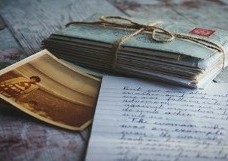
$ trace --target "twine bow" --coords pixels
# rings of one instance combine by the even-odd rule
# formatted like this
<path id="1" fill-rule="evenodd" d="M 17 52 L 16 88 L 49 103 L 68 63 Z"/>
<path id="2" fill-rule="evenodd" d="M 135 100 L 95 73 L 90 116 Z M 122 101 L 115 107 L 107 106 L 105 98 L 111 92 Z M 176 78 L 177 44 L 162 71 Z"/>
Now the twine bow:
<path id="1" fill-rule="evenodd" d="M 69 22 L 66 26 L 66 27 L 72 24 L 82 24 L 99 25 L 107 27 L 113 27 L 130 29 L 134 29 L 137 30 L 128 35 L 126 35 L 119 39 L 113 43 L 114 54 L 113 58 L 112 67 L 114 70 L 117 62 L 118 51 L 121 45 L 122 44 L 127 40 L 143 32 L 150 34 L 152 39 L 157 42 L 162 43 L 170 42 L 176 38 L 181 39 L 188 41 L 190 41 L 204 46 L 210 49 L 215 50 L 223 54 L 223 69 L 225 66 L 225 53 L 222 47 L 221 47 L 215 43 L 212 42 L 205 39 L 200 38 L 187 35 L 180 33 L 173 33 L 169 31 L 157 26 L 160 22 L 151 23 L 147 25 L 143 24 L 140 24 L 131 20 L 127 18 L 116 16 L 101 16 L 99 20 L 100 21 L 88 22 Z"/>

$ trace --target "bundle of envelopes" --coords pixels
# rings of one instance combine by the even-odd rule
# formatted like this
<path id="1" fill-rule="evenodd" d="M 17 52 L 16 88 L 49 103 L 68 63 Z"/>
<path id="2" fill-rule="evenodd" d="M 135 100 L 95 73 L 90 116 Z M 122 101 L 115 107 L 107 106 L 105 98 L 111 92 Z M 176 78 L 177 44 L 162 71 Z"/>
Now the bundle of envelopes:
<path id="1" fill-rule="evenodd" d="M 65 28 L 50 35 L 50 37 L 43 41 L 43 46 L 60 58 L 85 67 L 95 69 L 123 74 L 137 77 L 169 82 L 184 86 L 193 87 L 195 88 L 200 87 L 213 80 L 216 76 L 227 64 L 226 60 L 228 44 L 228 34 L 225 30 L 202 28 L 188 24 L 163 22 L 154 23 L 148 20 L 140 19 L 131 19 L 119 17 L 106 17 L 96 14 L 87 19 L 85 22 L 72 22 Z"/>

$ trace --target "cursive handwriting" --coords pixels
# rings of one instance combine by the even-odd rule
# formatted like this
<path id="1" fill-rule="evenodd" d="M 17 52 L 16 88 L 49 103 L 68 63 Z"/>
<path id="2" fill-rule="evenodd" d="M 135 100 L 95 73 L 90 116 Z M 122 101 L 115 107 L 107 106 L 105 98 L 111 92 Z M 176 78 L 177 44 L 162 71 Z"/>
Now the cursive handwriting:
<path id="1" fill-rule="evenodd" d="M 200 89 L 196 90 L 185 89 L 181 88 L 165 87 L 144 83 L 130 79 L 125 80 L 124 78 L 119 79 L 111 77 L 107 77 L 105 82 L 107 85 L 102 87 L 94 122 L 94 127 L 91 136 L 95 135 L 99 141 L 100 136 L 104 136 L 103 140 L 107 138 L 110 140 L 101 145 L 96 150 L 102 147 L 104 151 L 110 148 L 110 160 L 117 161 L 186 161 L 199 160 L 228 161 L 228 88 L 221 86 L 221 90 L 217 90 L 218 85 L 207 90 Z M 117 85 L 112 88 L 112 83 Z"/>

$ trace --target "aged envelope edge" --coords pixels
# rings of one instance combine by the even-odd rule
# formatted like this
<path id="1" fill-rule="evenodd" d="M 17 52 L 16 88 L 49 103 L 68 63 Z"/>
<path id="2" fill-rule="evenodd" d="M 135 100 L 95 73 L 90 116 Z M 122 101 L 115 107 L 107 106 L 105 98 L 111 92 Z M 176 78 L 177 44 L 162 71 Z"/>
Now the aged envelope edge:
<path id="1" fill-rule="evenodd" d="M 39 52 L 28 57 L 20 61 L 5 68 L 0 71 L 0 75 L 4 74 L 10 71 L 27 63 L 44 55 L 48 55 L 59 63 L 67 67 L 68 68 L 70 69 L 68 70 L 73 70 L 73 71 L 78 73 L 82 75 L 92 79 L 96 81 L 100 82 L 101 80 L 97 78 L 92 76 L 85 73 L 84 73 L 75 67 L 74 67 L 63 62 L 49 52 L 48 50 L 44 49 Z"/>
<path id="2" fill-rule="evenodd" d="M 56 121 L 51 120 L 41 116 L 33 112 L 32 112 L 21 105 L 20 105 L 17 103 L 4 96 L 0 94 L 0 98 L 1 98 L 17 108 L 22 111 L 40 120 L 55 126 L 70 130 L 76 131 L 80 131 L 84 129 L 89 126 L 92 122 L 92 119 L 89 120 L 85 122 L 85 123 L 78 127 L 71 126 L 66 124 L 60 123 L 59 123 Z"/>

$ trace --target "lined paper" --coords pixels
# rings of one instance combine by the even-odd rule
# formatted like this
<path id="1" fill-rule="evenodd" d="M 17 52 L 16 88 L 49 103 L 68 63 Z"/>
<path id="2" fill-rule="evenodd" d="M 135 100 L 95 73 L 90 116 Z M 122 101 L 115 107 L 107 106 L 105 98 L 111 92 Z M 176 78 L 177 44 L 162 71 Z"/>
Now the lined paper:
<path id="1" fill-rule="evenodd" d="M 144 81 L 130 78 L 125 78 L 108 76 L 104 76 L 98 100 L 90 139 L 87 151 L 86 161 L 191 161 L 195 160 L 200 161 L 228 161 L 228 84 L 211 84 L 205 89 L 189 89 Z"/>

